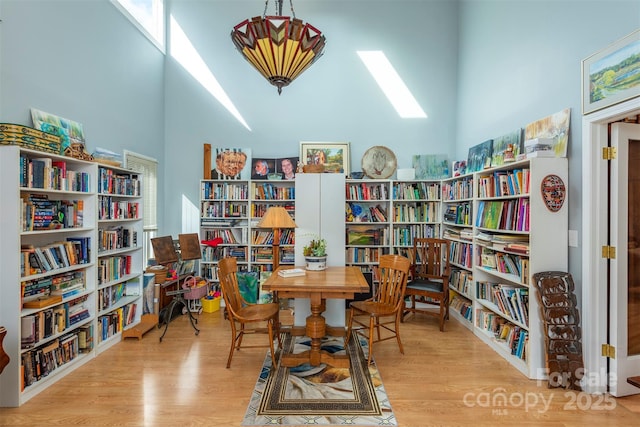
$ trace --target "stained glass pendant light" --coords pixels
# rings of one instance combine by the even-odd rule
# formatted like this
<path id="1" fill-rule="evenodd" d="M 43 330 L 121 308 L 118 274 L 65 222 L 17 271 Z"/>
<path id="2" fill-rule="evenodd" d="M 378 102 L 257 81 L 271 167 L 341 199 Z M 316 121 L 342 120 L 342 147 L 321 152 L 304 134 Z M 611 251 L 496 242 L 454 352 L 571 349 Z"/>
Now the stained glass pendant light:
<path id="1" fill-rule="evenodd" d="M 282 88 L 288 85 L 322 55 L 326 40 L 320 31 L 311 25 L 296 18 L 291 0 L 290 1 L 292 19 L 288 16 L 282 16 L 282 8 L 283 0 L 275 0 L 277 11 L 277 16 L 266 16 L 269 0 L 266 0 L 263 15 L 244 20 L 233 28 L 231 37 L 237 49 L 270 83 L 278 88 L 278 93 L 282 93 Z"/>

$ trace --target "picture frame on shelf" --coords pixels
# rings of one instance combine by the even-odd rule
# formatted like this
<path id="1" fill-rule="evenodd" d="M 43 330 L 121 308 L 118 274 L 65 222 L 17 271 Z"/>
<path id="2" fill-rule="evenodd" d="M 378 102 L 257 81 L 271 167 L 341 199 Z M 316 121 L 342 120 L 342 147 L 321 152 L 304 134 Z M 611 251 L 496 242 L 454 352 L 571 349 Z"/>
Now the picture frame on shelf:
<path id="1" fill-rule="evenodd" d="M 506 163 L 514 161 L 519 154 L 523 152 L 522 147 L 522 129 L 518 127 L 518 129 L 501 136 L 493 139 L 492 152 L 491 167 L 501 166 Z"/>
<path id="2" fill-rule="evenodd" d="M 271 158 L 252 158 L 251 179 L 286 180 L 294 180 L 299 157 L 293 157 Z"/>
<path id="3" fill-rule="evenodd" d="M 253 166 L 251 152 L 251 148 L 216 148 L 209 154 L 213 157 L 208 164 L 212 168 L 208 179 L 233 180 L 246 180 L 250 178 Z"/>
<path id="4" fill-rule="evenodd" d="M 300 154 L 299 159 L 306 165 L 324 165 L 324 173 L 343 173 L 348 176 L 350 172 L 350 142 L 337 143 L 327 142 L 300 142 Z"/>
<path id="5" fill-rule="evenodd" d="M 491 166 L 492 153 L 493 149 L 493 139 L 488 140 L 483 142 L 470 148 L 468 152 L 467 167 L 467 173 L 470 173 L 480 171 Z"/>
<path id="6" fill-rule="evenodd" d="M 587 114 L 617 104 L 640 95 L 640 29 L 618 40 L 602 50 L 590 56 L 582 61 L 582 113 Z"/>
<path id="7" fill-rule="evenodd" d="M 524 140 L 529 141 L 538 138 L 548 138 L 552 140 L 552 149 L 556 157 L 566 157 L 568 145 L 570 124 L 570 107 L 563 110 L 535 121 L 526 125 L 524 132 Z"/>

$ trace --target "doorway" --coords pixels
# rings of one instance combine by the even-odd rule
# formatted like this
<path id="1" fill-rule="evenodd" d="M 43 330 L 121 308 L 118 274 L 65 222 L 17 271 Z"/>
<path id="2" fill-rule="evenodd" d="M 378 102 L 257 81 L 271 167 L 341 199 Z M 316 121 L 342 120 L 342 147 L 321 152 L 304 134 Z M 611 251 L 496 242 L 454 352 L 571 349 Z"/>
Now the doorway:
<path id="1" fill-rule="evenodd" d="M 609 146 L 609 124 L 640 113 L 640 99 L 634 99 L 591 114 L 583 117 L 583 225 L 583 245 L 582 249 L 583 269 L 582 303 L 583 319 L 583 348 L 586 384 L 584 390 L 591 393 L 601 393 L 610 392 L 616 396 L 640 393 L 640 389 L 627 384 L 627 377 L 640 375 L 640 338 L 636 321 L 640 307 L 637 301 L 638 283 L 633 277 L 638 269 L 634 254 L 629 251 L 628 238 L 637 239 L 640 248 L 640 237 L 629 217 L 637 214 L 638 198 L 636 194 L 638 183 L 637 161 L 630 161 L 631 156 L 637 156 L 640 151 L 640 136 L 636 136 L 628 129 L 621 134 L 619 129 L 615 131 L 617 140 L 624 141 L 618 148 L 617 160 L 610 162 L 603 160 L 603 149 Z M 616 257 L 603 258 L 603 246 L 616 247 Z M 612 184 L 609 188 L 609 176 Z"/>

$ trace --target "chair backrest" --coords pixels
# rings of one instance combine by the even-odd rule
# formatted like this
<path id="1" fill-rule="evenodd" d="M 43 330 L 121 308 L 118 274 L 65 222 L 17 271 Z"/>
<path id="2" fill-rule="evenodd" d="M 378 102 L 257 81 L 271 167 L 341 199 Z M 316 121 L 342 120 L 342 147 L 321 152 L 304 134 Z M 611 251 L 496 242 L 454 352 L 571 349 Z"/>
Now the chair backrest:
<path id="1" fill-rule="evenodd" d="M 225 304 L 228 310 L 230 310 L 233 315 L 243 306 L 243 299 L 240 293 L 238 282 L 237 273 L 238 270 L 236 258 L 232 257 L 225 257 L 219 261 L 218 266 L 219 269 L 218 274 L 219 279 Z"/>
<path id="2" fill-rule="evenodd" d="M 379 272 L 379 281 L 374 298 L 374 300 L 380 303 L 392 306 L 398 306 L 402 303 L 405 303 L 403 299 L 407 283 L 411 263 L 409 259 L 400 255 L 380 255 L 378 268 Z"/>
<path id="3" fill-rule="evenodd" d="M 444 277 L 449 277 L 450 273 L 449 250 L 449 241 L 445 239 L 433 238 L 414 238 L 413 244 L 411 273 L 413 279 L 423 279 L 427 280 L 440 279 Z"/>

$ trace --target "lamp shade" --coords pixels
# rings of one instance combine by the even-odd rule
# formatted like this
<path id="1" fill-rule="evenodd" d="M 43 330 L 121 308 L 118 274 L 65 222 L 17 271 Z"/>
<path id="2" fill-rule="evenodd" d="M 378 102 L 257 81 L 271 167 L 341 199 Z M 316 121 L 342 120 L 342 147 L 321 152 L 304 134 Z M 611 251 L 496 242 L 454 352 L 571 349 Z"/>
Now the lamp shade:
<path id="1" fill-rule="evenodd" d="M 268 209 L 256 227 L 265 228 L 277 229 L 286 228 L 296 228 L 297 226 L 285 208 L 280 206 L 273 206 L 268 208 Z"/>
<path id="2" fill-rule="evenodd" d="M 231 33 L 231 37 L 237 49 L 249 63 L 259 71 L 270 83 L 278 88 L 278 93 L 281 93 L 283 87 L 288 85 L 321 56 L 325 45 L 325 38 L 318 29 L 300 19 L 283 16 L 260 16 L 250 19 L 246 19 L 234 27 Z"/>

